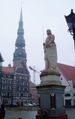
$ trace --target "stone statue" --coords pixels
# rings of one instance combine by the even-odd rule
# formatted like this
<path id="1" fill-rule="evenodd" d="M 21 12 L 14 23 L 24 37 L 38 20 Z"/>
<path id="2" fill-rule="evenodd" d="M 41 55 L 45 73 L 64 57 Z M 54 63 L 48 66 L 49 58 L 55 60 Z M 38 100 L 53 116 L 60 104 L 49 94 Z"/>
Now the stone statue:
<path id="1" fill-rule="evenodd" d="M 57 72 L 57 54 L 56 45 L 54 41 L 55 40 L 55 36 L 50 32 L 52 31 L 48 29 L 47 32 L 47 37 L 44 43 L 43 42 L 44 54 L 45 64 L 45 68 L 42 72 L 42 73 L 46 73 Z"/>

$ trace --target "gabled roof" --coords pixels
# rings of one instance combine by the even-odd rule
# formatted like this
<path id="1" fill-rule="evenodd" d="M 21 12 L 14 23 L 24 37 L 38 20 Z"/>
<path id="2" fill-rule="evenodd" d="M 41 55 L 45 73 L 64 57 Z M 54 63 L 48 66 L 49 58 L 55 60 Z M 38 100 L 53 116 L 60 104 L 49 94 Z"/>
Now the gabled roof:
<path id="1" fill-rule="evenodd" d="M 58 63 L 58 67 L 60 71 L 66 79 L 67 80 L 72 80 L 73 82 L 73 86 L 75 89 L 75 67 L 73 66 L 68 65 L 64 64 L 62 64 Z M 2 71 L 7 74 L 12 73 L 14 73 L 15 69 L 15 67 L 7 66 L 9 67 L 2 67 Z"/>
<path id="2" fill-rule="evenodd" d="M 66 79 L 67 80 L 72 80 L 73 82 L 73 87 L 75 87 L 75 67 L 73 66 L 62 64 L 58 63 L 58 67 L 60 71 Z"/>
<path id="3" fill-rule="evenodd" d="M 15 68 L 13 67 L 7 66 L 9 67 L 2 67 L 2 70 L 5 74 L 14 73 Z"/>

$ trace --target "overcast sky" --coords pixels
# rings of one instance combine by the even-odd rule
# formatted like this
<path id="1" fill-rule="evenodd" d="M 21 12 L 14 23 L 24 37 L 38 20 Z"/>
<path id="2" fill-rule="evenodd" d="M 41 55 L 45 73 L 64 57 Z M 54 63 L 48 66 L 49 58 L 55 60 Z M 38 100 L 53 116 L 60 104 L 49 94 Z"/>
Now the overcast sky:
<path id="1" fill-rule="evenodd" d="M 22 6 L 23 17 L 24 27 L 24 36 L 26 44 L 26 47 L 25 47 L 27 55 L 27 65 L 32 67 L 35 66 L 36 70 L 40 71 L 40 70 L 44 69 L 44 59 L 43 46 L 42 44 L 46 37 L 46 29 L 51 29 L 53 34 L 55 35 L 55 41 L 57 46 L 58 62 L 61 63 L 62 63 L 75 66 L 75 58 L 74 43 L 72 37 L 69 32 L 67 32 L 68 27 L 67 26 L 64 16 L 64 15 L 68 15 L 70 13 L 71 9 L 73 9 L 75 13 L 75 0 L 22 0 L 22 4 L 21 5 L 21 0 L 0 0 L 0 51 L 3 57 L 4 61 L 3 66 L 7 66 L 9 64 L 13 64 L 13 54 L 15 50 L 15 43 L 17 36 L 17 32 L 19 19 L 20 15 L 21 7 Z"/>

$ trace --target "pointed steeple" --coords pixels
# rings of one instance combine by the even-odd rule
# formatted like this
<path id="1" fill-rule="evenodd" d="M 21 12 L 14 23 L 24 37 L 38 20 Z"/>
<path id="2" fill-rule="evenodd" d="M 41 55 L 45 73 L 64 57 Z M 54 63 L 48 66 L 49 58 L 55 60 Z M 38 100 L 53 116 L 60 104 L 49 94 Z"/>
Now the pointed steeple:
<path id="1" fill-rule="evenodd" d="M 23 22 L 22 11 L 22 7 L 21 9 L 20 16 L 19 25 L 17 33 L 18 36 L 16 40 L 16 45 L 15 43 L 16 47 L 25 47 L 24 32 L 23 26 Z"/>
<path id="2" fill-rule="evenodd" d="M 27 59 L 26 61 L 26 57 L 25 44 L 24 35 L 23 22 L 22 11 L 22 7 L 21 9 L 20 16 L 19 25 L 17 33 L 17 37 L 15 45 L 16 49 L 15 50 L 13 61 L 14 65 L 18 64 L 16 63 L 19 62 L 24 61 L 26 64 Z"/>
<path id="3" fill-rule="evenodd" d="M 20 15 L 19 26 L 17 34 L 24 34 L 23 24 L 23 20 L 22 11 L 22 7 L 21 10 Z"/>

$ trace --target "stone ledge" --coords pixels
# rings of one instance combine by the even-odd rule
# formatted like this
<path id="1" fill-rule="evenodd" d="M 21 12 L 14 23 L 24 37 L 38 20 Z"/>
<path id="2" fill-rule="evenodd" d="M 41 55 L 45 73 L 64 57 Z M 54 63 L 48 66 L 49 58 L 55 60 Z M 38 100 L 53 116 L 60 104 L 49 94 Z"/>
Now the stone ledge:
<path id="1" fill-rule="evenodd" d="M 60 79 L 60 75 L 53 74 L 55 75 L 51 74 L 47 74 L 49 75 L 45 75 L 40 77 L 41 81 L 41 85 L 45 85 L 54 84 L 60 85 L 61 83 Z"/>
<path id="2" fill-rule="evenodd" d="M 60 76 L 60 73 L 55 71 L 50 71 L 52 72 L 41 72 L 40 77 L 46 76 L 49 75 L 53 75 Z"/>
<path id="3" fill-rule="evenodd" d="M 51 84 L 45 85 L 41 85 L 41 84 L 35 87 L 38 89 L 43 88 L 50 88 L 54 87 L 59 88 L 65 88 L 65 86 L 63 85 Z"/>

